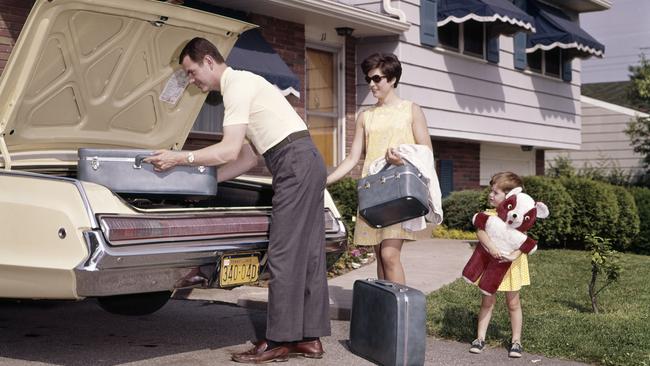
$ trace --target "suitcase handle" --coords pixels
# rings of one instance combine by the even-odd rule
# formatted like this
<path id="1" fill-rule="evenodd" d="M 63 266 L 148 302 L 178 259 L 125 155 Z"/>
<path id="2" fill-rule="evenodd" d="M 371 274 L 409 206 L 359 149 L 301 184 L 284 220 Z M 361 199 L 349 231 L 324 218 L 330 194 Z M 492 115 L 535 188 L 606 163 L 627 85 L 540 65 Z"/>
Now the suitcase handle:
<path id="1" fill-rule="evenodd" d="M 134 159 L 134 163 L 133 168 L 136 169 L 141 169 L 142 167 L 142 163 L 145 158 L 150 156 L 150 154 L 137 154 Z"/>
<path id="2" fill-rule="evenodd" d="M 406 292 L 409 290 L 403 286 L 394 283 L 389 281 L 383 280 L 372 279 L 368 278 L 367 281 L 371 281 L 379 285 L 393 289 L 395 289 L 400 292 Z"/>

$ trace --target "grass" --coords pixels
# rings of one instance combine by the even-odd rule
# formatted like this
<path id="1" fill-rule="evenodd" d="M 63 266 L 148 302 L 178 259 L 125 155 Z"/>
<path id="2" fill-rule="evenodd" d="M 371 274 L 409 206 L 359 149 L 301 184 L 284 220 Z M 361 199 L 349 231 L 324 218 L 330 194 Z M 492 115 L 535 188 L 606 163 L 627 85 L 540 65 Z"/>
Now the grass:
<path id="1" fill-rule="evenodd" d="M 526 352 L 557 358 L 561 358 L 605 365 L 650 365 L 650 256 L 622 254 L 620 261 L 623 272 L 618 282 L 605 289 L 599 297 L 599 315 L 592 312 L 587 290 L 591 267 L 588 253 L 584 251 L 562 250 L 541 250 L 530 257 L 531 286 L 524 287 L 521 291 L 524 323 L 522 340 Z M 427 299 L 427 330 L 430 335 L 470 343 L 476 336 L 476 324 L 480 301 L 480 295 L 478 289 L 462 280 L 458 280 L 429 295 Z M 489 346 L 506 346 L 510 341 L 511 330 L 503 293 L 498 293 L 497 302 L 486 338 Z"/>

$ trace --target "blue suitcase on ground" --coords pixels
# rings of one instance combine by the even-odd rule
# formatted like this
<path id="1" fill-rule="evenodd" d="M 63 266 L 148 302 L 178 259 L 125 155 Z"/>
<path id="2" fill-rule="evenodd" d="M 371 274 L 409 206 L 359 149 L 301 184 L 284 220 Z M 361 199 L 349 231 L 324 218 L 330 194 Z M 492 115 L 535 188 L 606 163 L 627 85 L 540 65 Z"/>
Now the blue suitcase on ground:
<path id="1" fill-rule="evenodd" d="M 371 361 L 384 366 L 417 366 L 424 365 L 426 337 L 426 302 L 424 294 L 418 290 L 410 287 L 397 284 L 389 281 L 369 279 L 355 281 L 353 288 L 353 297 L 350 326 L 350 348 L 352 352 Z"/>

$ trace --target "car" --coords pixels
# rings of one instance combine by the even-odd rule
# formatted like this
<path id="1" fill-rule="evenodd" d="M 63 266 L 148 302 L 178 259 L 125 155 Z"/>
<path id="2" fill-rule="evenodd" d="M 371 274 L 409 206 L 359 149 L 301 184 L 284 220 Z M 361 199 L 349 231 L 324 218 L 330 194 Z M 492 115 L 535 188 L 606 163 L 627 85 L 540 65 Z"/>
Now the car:
<path id="1" fill-rule="evenodd" d="M 191 85 L 174 100 L 160 97 L 179 70 L 178 56 L 183 45 L 197 35 L 211 40 L 226 57 L 240 33 L 255 25 L 213 14 L 153 0 L 61 0 L 55 1 L 37 0 L 19 37 L 0 80 L 0 297 L 18 299 L 97 299 L 103 308 L 113 313 L 131 315 L 149 314 L 161 308 L 177 288 L 230 288 L 256 282 L 265 272 L 273 191 L 270 178 L 245 176 L 218 184 L 217 194 L 207 198 L 118 193 L 105 185 L 78 179 L 79 149 L 181 149 L 207 95 Z M 338 210 L 327 193 L 323 215 L 326 225 L 326 253 L 330 267 L 347 248 L 347 235 Z"/>

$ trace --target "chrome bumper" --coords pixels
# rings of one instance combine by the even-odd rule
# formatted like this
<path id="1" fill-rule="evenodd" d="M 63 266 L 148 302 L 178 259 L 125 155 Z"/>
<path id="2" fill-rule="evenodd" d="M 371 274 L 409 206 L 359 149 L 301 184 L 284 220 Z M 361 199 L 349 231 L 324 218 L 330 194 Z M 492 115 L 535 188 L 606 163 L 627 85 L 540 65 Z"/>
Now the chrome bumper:
<path id="1" fill-rule="evenodd" d="M 266 237 L 238 239 L 229 238 L 221 240 L 180 242 L 114 247 L 107 244 L 100 229 L 84 232 L 85 241 L 88 248 L 89 258 L 74 269 L 76 280 L 76 289 L 78 297 L 92 297 L 173 290 L 182 288 L 201 287 L 219 287 L 218 279 L 221 257 L 226 254 L 253 252 L 260 253 L 260 273 L 266 269 L 266 253 L 268 242 Z M 334 234 L 328 233 L 326 239 L 326 251 L 329 255 L 340 255 L 348 245 L 345 230 L 341 224 L 342 231 Z"/>

